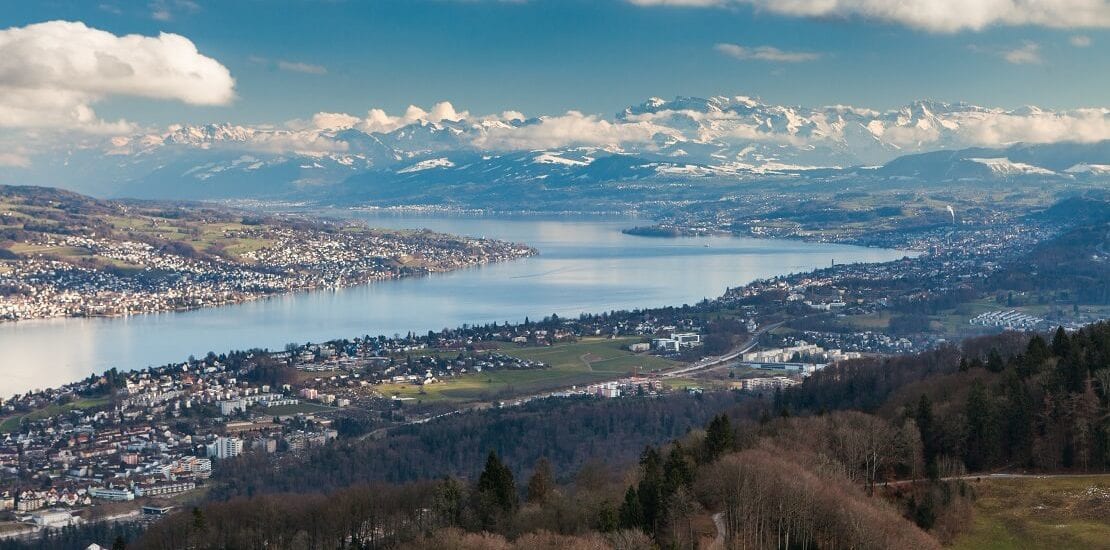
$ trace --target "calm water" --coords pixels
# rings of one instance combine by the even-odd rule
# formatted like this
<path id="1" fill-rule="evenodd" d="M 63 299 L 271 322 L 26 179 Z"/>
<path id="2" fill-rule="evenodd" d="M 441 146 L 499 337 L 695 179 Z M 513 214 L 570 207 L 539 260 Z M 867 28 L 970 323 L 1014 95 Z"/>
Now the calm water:
<path id="1" fill-rule="evenodd" d="M 0 324 L 0 396 L 62 384 L 113 367 L 128 369 L 183 360 L 190 355 L 258 347 L 278 349 L 290 342 L 316 341 L 369 334 L 420 333 L 468 323 L 516 321 L 548 315 L 575 316 L 580 313 L 688 303 L 722 294 L 725 289 L 759 278 L 828 266 L 833 259 L 838 263 L 883 261 L 902 257 L 904 252 L 833 245 L 723 237 L 663 239 L 623 235 L 619 230 L 636 222 L 428 217 L 386 217 L 360 215 L 378 227 L 417 228 L 525 242 L 541 250 L 537 257 L 427 277 L 379 283 L 353 288 L 304 293 L 220 308 L 106 319 L 59 319 Z"/>

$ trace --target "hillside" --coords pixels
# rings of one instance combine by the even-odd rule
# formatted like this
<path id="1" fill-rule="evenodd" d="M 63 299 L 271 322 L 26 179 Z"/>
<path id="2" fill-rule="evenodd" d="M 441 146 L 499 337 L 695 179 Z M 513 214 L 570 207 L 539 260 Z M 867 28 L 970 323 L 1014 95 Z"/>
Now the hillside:
<path id="1" fill-rule="evenodd" d="M 132 542 L 128 548 L 336 545 L 348 539 L 370 548 L 514 548 L 549 547 L 632 548 L 698 545 L 724 539 L 731 547 L 765 548 L 782 547 L 934 548 L 952 543 L 964 548 L 989 539 L 999 548 L 1018 547 L 1023 528 L 1034 530 L 1029 539 L 1059 548 L 1083 547 L 1110 534 L 1110 512 L 1102 501 L 1110 486 L 1110 461 L 1107 414 L 1110 409 L 1110 324 L 1102 323 L 1069 335 L 1060 330 L 1049 338 L 1012 333 L 972 340 L 915 356 L 851 361 L 830 367 L 774 398 L 737 398 L 727 394 L 616 401 L 584 400 L 571 404 L 535 403 L 516 410 L 477 412 L 409 428 L 384 440 L 335 443 L 269 468 L 266 454 L 247 455 L 220 474 L 209 504 L 172 515 Z M 1050 482 L 1020 476 L 1004 480 L 982 477 L 996 471 L 1087 475 Z M 1040 512 L 1024 516 L 1011 513 L 1020 494 L 1036 499 Z M 1041 530 L 1047 520 L 1068 529 Z M 61 547 L 69 534 L 53 540 Z"/>
<path id="2" fill-rule="evenodd" d="M 356 223 L 259 214 L 200 204 L 102 200 L 50 188 L 0 186 L 0 319 L 9 320 L 62 316 L 114 315 L 189 308 L 237 302 L 277 293 L 327 286 L 348 286 L 379 280 L 444 271 L 487 262 L 514 259 L 535 252 L 524 246 L 483 239 L 463 238 L 423 231 L 377 231 Z"/>

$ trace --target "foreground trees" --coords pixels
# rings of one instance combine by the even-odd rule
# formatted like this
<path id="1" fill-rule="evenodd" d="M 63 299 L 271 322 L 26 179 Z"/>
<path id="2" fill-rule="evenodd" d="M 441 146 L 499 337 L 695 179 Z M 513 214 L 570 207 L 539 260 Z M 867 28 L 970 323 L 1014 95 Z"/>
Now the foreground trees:
<path id="1" fill-rule="evenodd" d="M 727 456 L 704 470 L 697 483 L 698 495 L 708 504 L 724 511 L 723 520 L 733 547 L 744 548 L 938 548 L 939 543 L 901 517 L 896 510 L 879 499 L 868 498 L 860 487 L 833 473 L 820 474 L 807 467 L 790 453 L 769 447 L 749 450 Z"/>
<path id="2" fill-rule="evenodd" d="M 961 348 L 947 347 L 913 357 L 852 362 L 821 371 L 805 383 L 782 394 L 778 406 L 796 412 L 859 408 L 898 423 L 900 419 L 912 419 L 920 432 L 926 469 L 936 477 L 940 460 L 957 459 L 970 471 L 983 471 L 1007 466 L 1045 471 L 1065 470 L 1078 472 L 1110 470 L 1110 323 L 1102 322 L 1068 335 L 1062 328 L 1053 333 L 1050 344 L 1044 337 L 1008 334 L 968 341 Z"/>

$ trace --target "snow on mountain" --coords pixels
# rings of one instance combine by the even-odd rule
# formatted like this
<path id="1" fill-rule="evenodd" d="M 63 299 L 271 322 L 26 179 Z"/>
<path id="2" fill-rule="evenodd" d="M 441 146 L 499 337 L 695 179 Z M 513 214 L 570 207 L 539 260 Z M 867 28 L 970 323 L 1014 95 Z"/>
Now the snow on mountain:
<path id="1" fill-rule="evenodd" d="M 477 118 L 467 115 L 411 117 L 384 127 L 367 119 L 350 127 L 317 127 L 308 122 L 275 127 L 220 124 L 170 126 L 163 132 L 111 137 L 102 147 L 85 146 L 37 160 L 33 169 L 23 169 L 21 179 L 87 184 L 99 194 L 175 198 L 272 197 L 296 196 L 348 182 L 397 181 L 411 187 L 449 182 L 519 184 L 536 181 L 573 185 L 575 181 L 704 178 L 740 178 L 790 174 L 807 177 L 856 166 L 882 166 L 864 175 L 936 180 L 1009 177 L 1092 177 L 1103 174 L 1110 161 L 1110 140 L 1100 143 L 1081 129 L 1110 127 L 1110 109 L 1052 112 L 1031 107 L 1009 110 L 923 100 L 886 111 L 838 105 L 815 107 L 773 105 L 745 96 L 679 97 L 672 100 L 652 98 L 607 118 L 579 113 L 528 118 L 516 113 Z M 1046 128 L 1061 135 L 1058 143 L 963 151 L 985 139 L 1019 138 Z M 1075 119 L 1085 123 L 1070 132 L 1068 124 Z M 1061 140 L 1080 139 L 1096 143 L 1076 144 Z"/>
<path id="2" fill-rule="evenodd" d="M 446 158 L 435 158 L 420 161 L 407 167 L 397 170 L 397 173 L 401 174 L 417 172 L 438 168 L 448 168 L 456 166 L 452 161 Z"/>
<path id="3" fill-rule="evenodd" d="M 1091 164 L 1081 163 L 1072 166 L 1064 170 L 1065 173 L 1074 174 L 1087 174 L 1110 175 L 1110 164 Z"/>
<path id="4" fill-rule="evenodd" d="M 543 152 L 534 157 L 533 162 L 540 164 L 559 164 L 571 166 L 584 166 L 590 164 L 594 159 L 587 157 L 581 160 L 568 158 L 561 156 L 557 153 Z"/>
<path id="5" fill-rule="evenodd" d="M 985 165 L 995 174 L 1003 176 L 1039 174 L 1046 175 L 1054 175 L 1054 171 L 1024 163 L 1014 162 L 1007 158 L 1002 157 L 1000 158 L 969 158 L 970 161 Z"/>

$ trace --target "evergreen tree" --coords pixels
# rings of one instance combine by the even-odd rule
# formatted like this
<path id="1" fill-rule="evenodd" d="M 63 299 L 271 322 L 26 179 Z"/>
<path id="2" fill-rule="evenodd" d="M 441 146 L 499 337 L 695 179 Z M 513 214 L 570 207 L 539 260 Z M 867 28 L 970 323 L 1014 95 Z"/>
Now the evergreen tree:
<path id="1" fill-rule="evenodd" d="M 1005 392 L 1006 400 L 1006 409 L 1002 412 L 1001 417 L 1005 423 L 1003 439 L 1004 452 L 1008 459 L 1021 465 L 1030 465 L 1032 454 L 1034 407 L 1033 399 L 1028 390 L 1017 377 L 1011 377 L 1006 382 Z"/>
<path id="2" fill-rule="evenodd" d="M 1069 393 L 1079 393 L 1083 391 L 1085 387 L 1088 374 L 1088 369 L 1081 353 L 1081 348 L 1069 345 L 1065 354 L 1059 358 L 1056 367 L 1056 379 L 1058 387 Z"/>
<path id="3" fill-rule="evenodd" d="M 662 462 L 659 452 L 654 447 L 648 446 L 643 453 L 640 460 L 643 476 L 639 484 L 637 492 L 643 517 L 643 528 L 645 532 L 654 533 L 664 518 L 664 501 L 663 497 L 664 481 Z"/>
<path id="4" fill-rule="evenodd" d="M 997 349 L 993 349 L 989 352 L 986 366 L 987 370 L 996 373 L 1002 372 L 1005 368 L 1005 362 Z"/>
<path id="5" fill-rule="evenodd" d="M 935 462 L 938 451 L 937 445 L 938 441 L 935 425 L 931 402 L 926 395 L 922 394 L 918 402 L 914 417 L 921 436 L 923 452 L 923 459 L 931 477 L 936 474 L 936 466 Z"/>
<path id="6" fill-rule="evenodd" d="M 645 523 L 643 511 L 639 497 L 636 491 L 635 487 L 630 486 L 626 492 L 624 500 L 619 510 L 619 525 L 621 529 L 642 529 Z"/>
<path id="7" fill-rule="evenodd" d="M 1051 351 L 1048 345 L 1040 335 L 1034 335 L 1030 340 L 1026 349 L 1026 355 L 1027 359 L 1038 366 L 1051 355 Z"/>
<path id="8" fill-rule="evenodd" d="M 732 447 L 733 434 L 728 415 L 722 414 L 714 417 L 707 427 L 705 442 L 705 453 L 706 462 L 710 462 L 718 458 Z"/>
<path id="9" fill-rule="evenodd" d="M 1063 357 L 1067 355 L 1071 344 L 1069 336 L 1062 326 L 1059 326 L 1055 333 L 1052 342 L 1052 350 L 1054 356 Z"/>
<path id="10" fill-rule="evenodd" d="M 495 452 L 491 451 L 488 456 L 485 468 L 479 478 L 478 485 L 479 493 L 488 497 L 491 502 L 502 511 L 509 512 L 516 508 L 518 501 L 518 497 L 512 473 L 500 460 Z"/>
<path id="11" fill-rule="evenodd" d="M 993 412 L 985 386 L 977 380 L 971 387 L 966 406 L 967 432 L 964 455 L 965 463 L 970 471 L 979 471 L 990 463 L 996 445 Z"/>
<path id="12" fill-rule="evenodd" d="M 689 487 L 693 484 L 694 474 L 686 460 L 681 444 L 676 442 L 669 453 L 663 467 L 664 473 L 664 498 L 668 497 L 681 487 Z"/>

